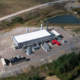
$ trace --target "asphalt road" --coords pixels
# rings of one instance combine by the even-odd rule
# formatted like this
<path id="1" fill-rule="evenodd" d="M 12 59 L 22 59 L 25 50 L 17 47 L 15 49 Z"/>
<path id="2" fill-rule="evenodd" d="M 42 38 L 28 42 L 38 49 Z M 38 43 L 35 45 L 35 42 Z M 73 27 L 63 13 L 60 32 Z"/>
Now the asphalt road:
<path id="1" fill-rule="evenodd" d="M 45 4 L 38 5 L 24 10 L 20 11 L 10 15 L 0 18 L 0 21 L 2 21 L 15 16 L 23 13 L 31 11 L 31 10 L 39 8 L 49 6 L 47 5 L 51 5 L 49 3 L 45 3 Z M 57 0 L 59 1 L 52 2 L 50 3 L 54 3 L 52 4 L 61 2 L 66 1 L 70 1 L 68 0 Z"/>

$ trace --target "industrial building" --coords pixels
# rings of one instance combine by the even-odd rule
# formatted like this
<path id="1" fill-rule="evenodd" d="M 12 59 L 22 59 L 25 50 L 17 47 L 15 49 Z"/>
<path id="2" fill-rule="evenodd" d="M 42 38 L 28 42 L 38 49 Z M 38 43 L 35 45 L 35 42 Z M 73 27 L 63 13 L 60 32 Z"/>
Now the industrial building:
<path id="1" fill-rule="evenodd" d="M 41 30 L 33 32 L 28 33 L 15 36 L 12 37 L 14 44 L 14 46 L 20 48 L 18 49 L 23 48 L 24 45 L 28 46 L 27 47 L 32 45 L 41 43 L 46 42 L 52 40 L 56 39 L 55 38 L 55 36 L 51 34 L 51 33 L 44 29 L 42 30 Z"/>
<path id="2" fill-rule="evenodd" d="M 31 32 L 28 33 L 28 28 L 26 28 L 26 33 L 24 34 L 19 35 L 15 36 L 12 37 L 14 44 L 14 48 L 17 49 L 22 49 L 22 51 L 28 55 L 34 54 L 33 53 L 33 51 L 37 50 L 41 48 L 43 48 L 43 50 L 47 52 L 50 51 L 50 46 L 46 43 L 49 42 L 50 43 L 51 42 L 52 46 L 54 44 L 58 44 L 56 45 L 60 46 L 60 43 L 56 40 L 61 40 L 62 39 L 61 36 L 57 31 L 53 30 L 49 32 L 48 29 L 48 22 L 47 25 L 47 30 L 45 29 L 43 29 L 43 25 L 41 23 L 41 27 L 40 30 L 38 30 Z"/>
<path id="3" fill-rule="evenodd" d="M 16 46 L 18 50 L 14 51 L 16 50 L 11 49 L 12 47 L 10 49 L 10 45 L 8 44 L 9 45 L 9 49 L 6 51 L 10 51 L 8 52 L 4 51 L 7 53 L 12 53 L 8 56 L 9 55 L 3 56 L 5 58 L 1 58 L 1 62 L 4 67 L 5 67 L 5 66 L 9 66 L 9 68 L 7 67 L 6 68 L 6 70 L 9 70 L 10 67 L 11 66 L 13 66 L 19 64 L 18 68 L 20 66 L 26 64 L 25 62 L 29 63 L 31 62 L 32 64 L 32 61 L 36 61 L 44 58 L 50 55 L 55 54 L 59 51 L 63 49 L 68 45 L 70 46 L 71 44 L 70 43 L 72 42 L 72 38 L 69 42 L 68 39 L 69 39 L 67 34 L 61 29 L 59 28 L 60 29 L 56 28 L 51 28 L 47 29 L 45 26 L 43 30 L 43 27 L 39 28 L 40 27 L 36 28 L 31 28 L 31 29 L 28 33 L 28 28 L 24 28 L 24 30 L 21 29 L 22 32 L 20 33 L 25 33 L 23 34 L 15 36 L 17 35 L 14 33 L 14 36 L 12 36 L 14 47 L 15 48 Z M 57 40 L 56 37 L 58 36 L 60 35 L 64 36 L 64 38 L 60 40 Z M 55 33 L 52 33 L 53 30 Z M 20 49 L 20 50 L 18 49 L 19 47 Z M 23 63 L 21 64 L 18 63 Z M 67 41 L 67 45 L 66 43 Z M 5 45 L 4 47 L 6 47 Z M 19 34 L 20 32 L 18 33 Z M 10 39 L 10 36 L 9 37 Z M 12 45 L 12 42 L 11 43 Z"/>

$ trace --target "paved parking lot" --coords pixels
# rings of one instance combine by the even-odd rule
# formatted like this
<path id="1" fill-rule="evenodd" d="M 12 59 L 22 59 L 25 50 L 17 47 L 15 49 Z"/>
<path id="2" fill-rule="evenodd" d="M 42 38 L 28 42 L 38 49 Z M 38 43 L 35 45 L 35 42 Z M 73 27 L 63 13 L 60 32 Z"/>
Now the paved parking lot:
<path id="1" fill-rule="evenodd" d="M 64 38 L 63 39 L 67 40 L 67 43 L 62 43 L 62 40 L 58 41 L 61 43 L 61 46 L 57 46 L 56 44 L 50 47 L 52 48 L 49 52 L 45 52 L 42 48 L 33 52 L 35 53 L 29 56 L 26 55 L 26 53 L 23 53 L 22 50 L 14 50 L 13 47 L 13 42 L 11 40 L 12 35 L 16 35 L 21 34 L 26 32 L 24 27 L 23 29 L 21 28 L 17 31 L 14 30 L 9 33 L 3 34 L 5 35 L 0 35 L 0 57 L 2 57 L 7 59 L 11 59 L 13 57 L 17 57 L 15 56 L 20 55 L 22 57 L 26 57 L 28 59 L 29 57 L 30 61 L 28 61 L 15 65 L 11 67 L 12 66 L 8 66 L 4 68 L 3 69 L 1 62 L 0 63 L 1 64 L 0 67 L 0 71 L 4 71 L 2 70 L 6 71 L 14 69 L 21 67 L 30 63 L 32 63 L 39 60 L 47 57 L 53 54 L 54 54 L 55 58 L 59 57 L 60 55 L 56 53 L 59 52 L 61 50 L 62 50 L 72 45 L 73 45 L 73 41 L 72 36 L 68 34 L 63 30 L 59 28 L 55 28 L 55 30 L 61 34 Z M 31 27 L 29 30 L 30 31 L 32 31 Z"/>

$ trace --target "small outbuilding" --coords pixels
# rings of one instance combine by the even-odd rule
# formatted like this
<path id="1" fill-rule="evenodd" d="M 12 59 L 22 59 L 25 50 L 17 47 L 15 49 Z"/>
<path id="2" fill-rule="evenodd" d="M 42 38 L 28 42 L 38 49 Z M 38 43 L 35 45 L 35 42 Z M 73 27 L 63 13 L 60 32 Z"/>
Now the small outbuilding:
<path id="1" fill-rule="evenodd" d="M 52 34 L 54 34 L 57 39 L 60 40 L 64 37 L 56 31 L 54 30 L 52 30 Z"/>

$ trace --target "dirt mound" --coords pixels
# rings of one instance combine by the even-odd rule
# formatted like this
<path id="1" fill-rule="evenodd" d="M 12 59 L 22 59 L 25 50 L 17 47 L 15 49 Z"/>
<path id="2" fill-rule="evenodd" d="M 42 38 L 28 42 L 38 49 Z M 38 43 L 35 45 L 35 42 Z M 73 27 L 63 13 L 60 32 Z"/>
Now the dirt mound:
<path id="1" fill-rule="evenodd" d="M 46 80 L 61 80 L 59 78 L 54 75 L 55 76 L 49 76 L 44 79 Z"/>

